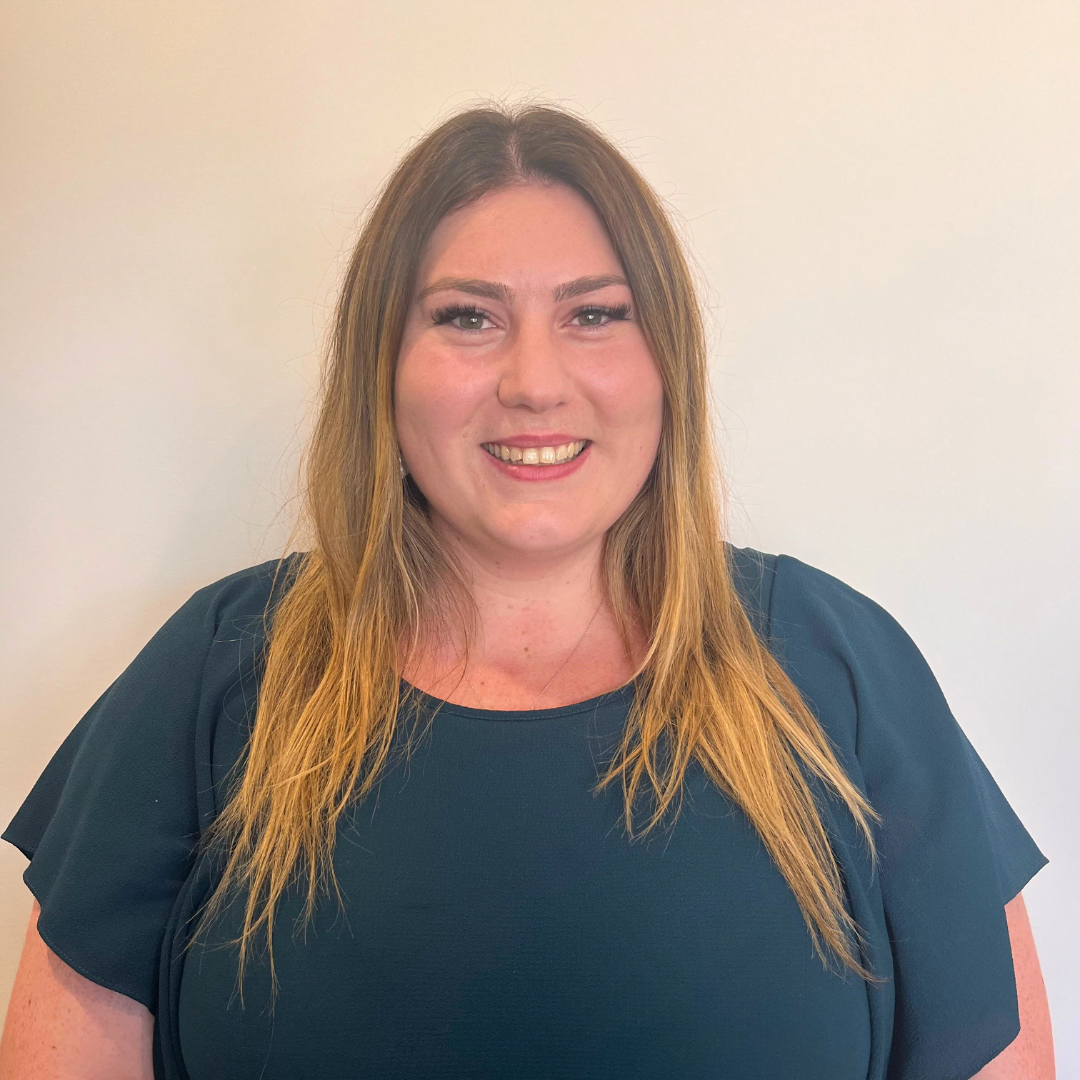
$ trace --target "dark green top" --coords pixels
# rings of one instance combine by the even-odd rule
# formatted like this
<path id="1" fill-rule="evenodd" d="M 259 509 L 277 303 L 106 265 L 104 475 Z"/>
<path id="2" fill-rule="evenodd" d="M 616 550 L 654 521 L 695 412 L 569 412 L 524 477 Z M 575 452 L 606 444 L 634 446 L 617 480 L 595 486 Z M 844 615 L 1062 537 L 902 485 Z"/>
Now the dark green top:
<path id="1" fill-rule="evenodd" d="M 334 865 L 346 904 L 324 903 L 305 939 L 292 933 L 301 898 L 290 893 L 278 918 L 274 946 L 281 991 L 271 1017 L 266 963 L 253 962 L 242 1008 L 234 995 L 235 955 L 228 947 L 184 949 L 187 922 L 213 885 L 213 866 L 194 853 L 199 834 L 220 810 L 227 774 L 247 740 L 260 673 L 261 617 L 271 595 L 272 563 L 239 572 L 195 593 L 74 728 L 3 835 L 32 859 L 24 878 L 42 906 L 38 931 L 56 953 L 89 979 L 140 1001 L 155 1014 L 155 1072 L 172 1080 L 531 1078 L 956 1080 L 973 1075 L 1018 1035 L 1019 1020 L 1004 906 L 1046 862 L 957 724 L 916 645 L 884 610 L 840 581 L 791 557 L 729 549 L 744 605 L 828 732 L 850 776 L 885 819 L 876 833 L 881 862 L 873 878 L 864 844 L 843 805 L 822 795 L 826 826 L 844 874 L 848 909 L 868 936 L 862 961 L 888 980 L 872 988 L 838 964 L 822 966 L 794 896 L 743 813 L 691 766 L 677 823 L 630 843 L 623 828 L 620 784 L 592 794 L 625 722 L 632 686 L 576 705 L 525 712 L 492 712 L 444 704 L 409 757 L 397 751 L 380 786 L 340 827 Z M 237 933 L 239 912 L 234 905 L 211 935 L 211 947 Z"/>

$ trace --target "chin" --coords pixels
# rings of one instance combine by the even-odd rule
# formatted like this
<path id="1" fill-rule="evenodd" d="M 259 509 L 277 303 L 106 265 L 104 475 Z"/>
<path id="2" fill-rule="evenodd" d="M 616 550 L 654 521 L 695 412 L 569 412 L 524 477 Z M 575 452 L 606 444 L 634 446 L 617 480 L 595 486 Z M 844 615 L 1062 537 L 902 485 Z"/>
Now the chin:
<path id="1" fill-rule="evenodd" d="M 587 543 L 597 535 L 602 536 L 604 531 L 597 532 L 584 522 L 569 522 L 565 520 L 554 520 L 546 517 L 541 520 L 521 520 L 499 527 L 498 523 L 487 531 L 489 542 L 503 549 L 529 555 L 540 555 L 549 552 L 554 554 Z"/>

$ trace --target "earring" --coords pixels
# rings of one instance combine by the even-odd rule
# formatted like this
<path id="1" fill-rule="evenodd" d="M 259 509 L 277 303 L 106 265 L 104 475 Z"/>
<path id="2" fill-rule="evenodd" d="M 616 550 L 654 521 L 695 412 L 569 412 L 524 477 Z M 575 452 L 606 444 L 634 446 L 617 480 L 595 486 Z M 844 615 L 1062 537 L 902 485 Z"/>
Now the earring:
<path id="1" fill-rule="evenodd" d="M 408 470 L 405 465 L 402 457 L 399 452 L 399 466 L 401 478 L 404 479 L 408 474 Z"/>

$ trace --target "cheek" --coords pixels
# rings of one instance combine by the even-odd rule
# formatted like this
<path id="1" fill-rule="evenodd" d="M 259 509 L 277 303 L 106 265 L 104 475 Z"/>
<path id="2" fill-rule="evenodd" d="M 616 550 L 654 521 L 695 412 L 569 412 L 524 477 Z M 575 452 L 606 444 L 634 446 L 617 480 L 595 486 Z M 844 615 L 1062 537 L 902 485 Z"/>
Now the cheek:
<path id="1" fill-rule="evenodd" d="M 460 439 L 463 430 L 475 414 L 477 405 L 491 391 L 483 385 L 476 369 L 471 370 L 435 349 L 418 346 L 401 352 L 395 375 L 395 413 L 400 442 L 405 453 L 422 453 L 425 446 L 442 453 L 455 436 Z"/>
<path id="2" fill-rule="evenodd" d="M 663 418 L 663 385 L 659 370 L 649 351 L 643 347 L 632 352 L 619 354 L 610 364 L 598 365 L 590 374 L 592 396 L 607 423 L 621 452 L 645 456 L 651 461 L 658 446 Z"/>

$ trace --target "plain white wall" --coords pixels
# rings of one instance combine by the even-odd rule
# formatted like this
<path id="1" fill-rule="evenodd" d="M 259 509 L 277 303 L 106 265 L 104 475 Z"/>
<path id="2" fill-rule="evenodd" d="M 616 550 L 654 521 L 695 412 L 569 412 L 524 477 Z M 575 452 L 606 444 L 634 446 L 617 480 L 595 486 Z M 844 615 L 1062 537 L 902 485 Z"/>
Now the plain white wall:
<path id="1" fill-rule="evenodd" d="M 1076 821 L 1080 462 L 1080 6 L 1073 2 L 639 2 L 246 2 L 170 4 L 8 2 L 0 13 L 0 175 L 3 514 L 0 817 L 5 824 L 64 735 L 160 624 L 200 584 L 278 553 L 290 516 L 279 508 L 295 468 L 317 369 L 321 332 L 356 217 L 405 146 L 449 109 L 483 95 L 541 95 L 582 109 L 627 147 L 682 220 L 710 292 L 715 387 L 734 496 L 734 540 L 796 555 L 843 578 L 891 609 L 924 649 L 967 733 L 1051 862 L 1025 890 L 1050 996 L 1061 1075 L 1080 1075 Z M 20 855 L 5 844 L 0 855 L 0 1001 L 6 1001 L 30 904 Z"/>

